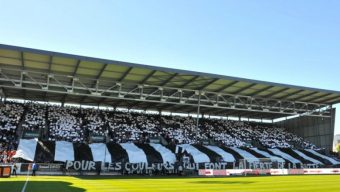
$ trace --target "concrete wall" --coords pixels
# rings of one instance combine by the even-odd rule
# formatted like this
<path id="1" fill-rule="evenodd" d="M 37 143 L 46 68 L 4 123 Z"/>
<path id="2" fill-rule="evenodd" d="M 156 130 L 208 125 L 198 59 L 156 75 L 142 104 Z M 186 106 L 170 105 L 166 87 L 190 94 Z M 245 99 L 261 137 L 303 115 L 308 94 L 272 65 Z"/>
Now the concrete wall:
<path id="1" fill-rule="evenodd" d="M 313 143 L 320 147 L 326 148 L 326 151 L 331 151 L 333 147 L 334 130 L 335 122 L 335 118 L 336 110 L 332 108 L 332 118 L 312 117 L 305 116 L 293 118 L 275 123 L 278 126 L 286 128 L 288 131 L 300 136 L 304 138 L 304 139 Z"/>

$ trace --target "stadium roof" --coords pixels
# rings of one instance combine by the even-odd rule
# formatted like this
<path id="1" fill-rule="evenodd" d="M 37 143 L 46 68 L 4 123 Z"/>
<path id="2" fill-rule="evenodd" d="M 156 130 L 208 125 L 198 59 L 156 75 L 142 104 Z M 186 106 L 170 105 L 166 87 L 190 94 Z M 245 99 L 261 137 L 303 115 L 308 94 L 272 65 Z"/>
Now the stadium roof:
<path id="1" fill-rule="evenodd" d="M 0 44 L 0 94 L 9 98 L 18 98 L 30 100 L 53 101 L 88 104 L 96 104 L 134 108 L 163 110 L 177 112 L 195 112 L 199 102 L 203 114 L 219 114 L 271 119 L 294 114 L 299 114 L 316 110 L 329 105 L 340 103 L 340 91 L 335 91 L 269 82 L 198 72 L 160 67 L 110 60 L 40 50 Z"/>

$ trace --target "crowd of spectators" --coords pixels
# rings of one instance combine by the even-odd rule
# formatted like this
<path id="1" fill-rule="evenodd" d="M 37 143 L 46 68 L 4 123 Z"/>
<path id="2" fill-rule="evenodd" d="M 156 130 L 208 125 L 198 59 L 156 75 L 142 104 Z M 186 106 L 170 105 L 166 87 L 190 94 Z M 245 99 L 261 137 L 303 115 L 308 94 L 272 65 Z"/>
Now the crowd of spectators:
<path id="1" fill-rule="evenodd" d="M 49 133 L 48 140 L 53 141 L 59 141 L 61 140 L 75 142 L 83 142 L 86 140 L 85 137 L 85 129 L 82 127 L 83 123 L 83 118 L 81 112 L 79 108 L 70 107 L 52 106 L 48 106 L 48 121 Z"/>
<path id="2" fill-rule="evenodd" d="M 22 125 L 23 129 L 27 131 L 39 131 L 44 128 L 46 127 L 46 105 L 37 104 L 33 103 L 28 103 L 24 106 L 26 106 L 26 109 L 25 118 Z"/>
<path id="3" fill-rule="evenodd" d="M 143 143 L 148 141 L 149 137 L 160 136 L 159 126 L 159 122 L 156 118 L 152 118 L 151 115 L 146 114 L 142 115 L 137 115 L 132 113 L 114 112 L 107 113 L 109 134 L 111 141 L 120 143 L 121 142 L 139 142 Z"/>
<path id="4" fill-rule="evenodd" d="M 0 103 L 0 163 L 4 163 L 9 162 L 11 161 L 12 157 L 15 153 L 15 150 L 17 146 L 18 142 L 16 134 L 18 124 L 19 124 L 24 111 L 24 109 L 23 105 L 14 103 Z"/>
<path id="5" fill-rule="evenodd" d="M 240 121 L 234 121 L 222 119 L 212 119 L 204 118 L 200 119 L 198 130 L 196 124 L 196 119 L 192 117 L 174 116 L 168 116 L 156 114 L 102 110 L 90 108 L 68 107 L 45 105 L 33 103 L 20 104 L 12 103 L 2 104 L 0 112 L 0 141 L 7 142 L 17 141 L 16 134 L 16 129 L 22 117 L 24 118 L 22 126 L 23 130 L 35 131 L 45 129 L 47 140 L 54 141 L 89 142 L 91 136 L 101 136 L 107 138 L 111 141 L 119 143 L 130 142 L 139 142 L 143 143 L 148 142 L 150 138 L 163 137 L 168 143 L 175 144 L 181 144 L 186 143 L 191 144 L 200 143 L 206 140 L 214 142 L 225 146 L 236 147 L 250 147 L 254 145 L 254 141 L 265 147 L 272 148 L 278 147 L 285 148 L 304 148 L 317 149 L 316 146 L 304 140 L 300 137 L 286 131 L 282 128 L 273 127 L 270 125 Z"/>
<path id="6" fill-rule="evenodd" d="M 108 119 L 108 115 L 107 115 L 106 111 L 104 111 L 93 109 L 82 109 L 81 112 L 84 119 L 83 123 L 85 130 L 89 131 L 88 132 L 88 135 L 105 136 L 107 133 L 107 123 L 106 119 Z"/>
<path id="7" fill-rule="evenodd" d="M 15 154 L 15 152 L 17 145 L 17 143 L 14 139 L 13 141 L 7 142 L 0 141 L 0 164 L 3 163 L 7 163 L 12 162 L 12 158 Z"/>

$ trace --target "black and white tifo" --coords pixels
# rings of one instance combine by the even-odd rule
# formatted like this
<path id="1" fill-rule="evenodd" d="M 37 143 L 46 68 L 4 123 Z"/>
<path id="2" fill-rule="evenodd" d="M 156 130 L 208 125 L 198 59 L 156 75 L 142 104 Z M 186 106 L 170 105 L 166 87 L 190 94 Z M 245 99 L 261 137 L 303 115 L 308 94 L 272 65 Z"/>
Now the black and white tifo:
<path id="1" fill-rule="evenodd" d="M 278 162 L 296 164 L 334 165 L 340 164 L 339 162 L 319 152 L 308 149 L 302 150 L 277 148 L 273 149 L 265 148 L 249 148 L 223 147 L 208 145 L 199 145 L 183 144 L 175 146 L 164 146 L 160 144 L 146 144 L 124 143 L 96 143 L 90 144 L 78 143 L 74 143 L 63 141 L 40 141 L 36 139 L 21 139 L 19 143 L 18 149 L 14 158 L 20 158 L 27 161 L 46 162 L 86 161 L 97 161 L 109 163 L 123 162 L 128 163 L 144 163 L 148 164 L 159 163 L 174 163 L 176 160 L 176 154 L 185 151 L 192 156 L 192 163 L 211 163 L 223 161 L 224 162 L 237 162 L 241 160 L 246 160 L 249 162 L 255 162 L 265 158 L 274 162 Z"/>

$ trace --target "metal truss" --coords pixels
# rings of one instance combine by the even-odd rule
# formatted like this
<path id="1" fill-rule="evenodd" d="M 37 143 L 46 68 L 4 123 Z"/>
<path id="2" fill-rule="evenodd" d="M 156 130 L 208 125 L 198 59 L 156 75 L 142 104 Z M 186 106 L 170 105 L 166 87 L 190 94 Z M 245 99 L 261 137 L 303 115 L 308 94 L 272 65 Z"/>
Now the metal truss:
<path id="1" fill-rule="evenodd" d="M 58 93 L 68 95 L 73 95 L 87 97 L 94 97 L 106 99 L 115 99 L 167 104 L 184 105 L 188 106 L 213 108 L 254 112 L 265 113 L 272 113 L 288 115 L 296 115 L 301 114 L 310 116 L 327 117 L 331 117 L 331 105 L 315 103 L 304 102 L 249 96 L 234 94 L 227 94 L 219 92 L 212 92 L 180 88 L 131 83 L 118 81 L 114 82 L 109 80 L 84 78 L 59 74 L 52 74 L 34 71 L 26 71 L 19 69 L 0 68 L 0 87 L 6 88 L 39 91 L 49 93 Z"/>

